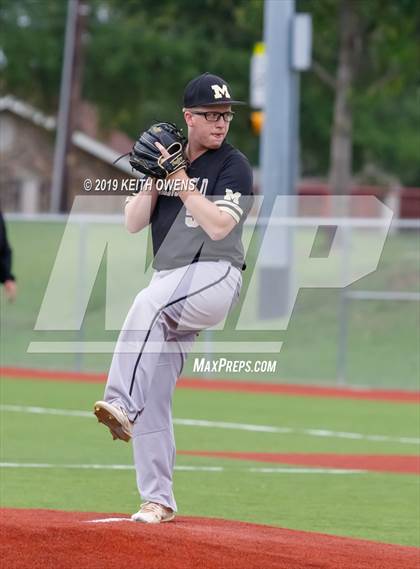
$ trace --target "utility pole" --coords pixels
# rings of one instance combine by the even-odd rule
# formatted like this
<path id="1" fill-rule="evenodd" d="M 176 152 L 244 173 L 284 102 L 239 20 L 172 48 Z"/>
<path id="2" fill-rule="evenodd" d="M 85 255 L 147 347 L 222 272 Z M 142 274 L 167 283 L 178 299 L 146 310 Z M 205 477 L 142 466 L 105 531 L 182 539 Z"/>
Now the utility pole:
<path id="1" fill-rule="evenodd" d="M 288 314 L 290 309 L 290 301 L 292 254 L 292 229 L 286 226 L 270 226 L 267 233 L 267 222 L 270 215 L 285 218 L 295 214 L 292 206 L 298 174 L 299 148 L 298 118 L 299 114 L 299 72 L 309 68 L 311 53 L 311 23 L 309 15 L 295 15 L 295 0 L 265 0 L 264 11 L 265 81 L 264 115 L 260 155 L 262 192 L 264 197 L 261 212 L 265 221 L 261 231 L 263 242 L 260 254 L 260 269 L 259 316 L 264 319 L 280 317 Z M 281 195 L 281 200 L 276 200 Z"/>
<path id="2" fill-rule="evenodd" d="M 50 212 L 68 211 L 68 160 L 71 147 L 71 139 L 74 128 L 81 96 L 83 65 L 83 38 L 85 30 L 88 11 L 88 6 L 80 3 L 80 0 L 68 0 L 64 51 L 61 80 L 59 109 L 57 123 L 50 205 Z"/>
<path id="3" fill-rule="evenodd" d="M 287 217 L 291 213 L 284 209 L 287 205 L 287 200 L 282 200 L 282 211 L 272 210 L 277 196 L 292 196 L 295 170 L 295 158 L 293 150 L 296 135 L 293 131 L 293 122 L 295 79 L 290 67 L 290 36 L 295 7 L 295 0 L 265 0 L 264 13 L 264 39 L 266 54 L 266 88 L 264 114 L 264 123 L 261 140 L 261 177 L 263 197 L 262 214 L 265 221 L 273 214 Z M 260 279 L 259 312 L 261 319 L 273 318 L 285 315 L 288 311 L 290 279 L 291 251 L 290 232 L 287 227 L 268 228 L 264 223 L 261 233 L 264 240 L 260 255 Z"/>

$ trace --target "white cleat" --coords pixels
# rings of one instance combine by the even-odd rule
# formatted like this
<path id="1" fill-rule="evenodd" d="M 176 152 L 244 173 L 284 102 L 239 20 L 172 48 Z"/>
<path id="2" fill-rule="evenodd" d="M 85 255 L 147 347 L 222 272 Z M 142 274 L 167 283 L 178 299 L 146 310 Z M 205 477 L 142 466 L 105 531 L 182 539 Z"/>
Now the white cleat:
<path id="1" fill-rule="evenodd" d="M 171 509 L 164 506 L 160 504 L 152 502 L 144 502 L 141 506 L 139 511 L 131 516 L 131 518 L 133 521 L 145 523 L 152 523 L 156 524 L 158 523 L 169 522 L 175 518 L 175 513 Z"/>
<path id="2" fill-rule="evenodd" d="M 119 439 L 129 442 L 132 436 L 132 424 L 129 419 L 126 412 L 123 408 L 113 405 L 104 401 L 97 401 L 94 406 L 94 412 L 99 422 L 103 423 L 109 428 L 114 440 Z"/>

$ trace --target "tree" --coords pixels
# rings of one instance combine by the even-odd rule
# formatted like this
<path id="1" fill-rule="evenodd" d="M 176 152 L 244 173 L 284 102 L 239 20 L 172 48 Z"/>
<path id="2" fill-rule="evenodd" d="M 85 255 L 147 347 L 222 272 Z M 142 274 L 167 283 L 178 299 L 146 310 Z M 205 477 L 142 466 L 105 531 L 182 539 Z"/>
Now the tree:
<path id="1" fill-rule="evenodd" d="M 417 158 L 420 124 L 417 36 L 420 26 L 420 3 L 414 0 L 297 0 L 297 9 L 312 13 L 314 24 L 314 63 L 312 72 L 301 74 L 301 115 L 302 169 L 306 176 L 328 176 L 337 191 L 345 191 L 353 172 L 360 172 L 369 163 L 398 177 L 404 184 L 420 184 L 420 164 Z M 135 0 L 87 0 L 91 8 L 86 43 L 83 96 L 98 106 L 103 129 L 119 128 L 134 137 L 154 120 L 171 120 L 182 123 L 181 99 L 184 86 L 193 76 L 208 70 L 228 78 L 236 98 L 248 101 L 249 66 L 253 45 L 262 38 L 263 0 Z M 3 0 L 0 10 L 1 47 L 7 61 L 0 82 L 2 92 L 10 92 L 52 114 L 57 111 L 63 49 L 66 3 L 43 0 Z M 247 154 L 255 165 L 258 161 L 258 138 L 250 133 L 248 110 L 239 108 L 229 134 L 231 141 Z"/>
<path id="2" fill-rule="evenodd" d="M 414 155 L 419 144 L 420 107 L 414 103 L 418 92 L 418 55 L 416 37 L 420 24 L 420 9 L 416 0 L 400 0 L 396 2 L 377 0 L 325 0 L 319 2 L 301 0 L 299 4 L 301 10 L 312 12 L 314 20 L 314 73 L 304 77 L 302 98 L 304 118 L 316 111 L 308 135 L 303 130 L 303 158 L 309 172 L 328 168 L 330 185 L 336 193 L 345 193 L 349 186 L 353 171 L 361 170 L 367 163 L 373 163 L 380 168 L 396 175 L 405 183 L 420 183 L 420 168 Z M 326 153 L 316 152 L 317 147 L 326 147 L 330 146 L 328 165 Z M 325 125 L 331 123 L 331 135 L 328 140 Z M 316 125 L 323 130 L 317 132 Z"/>
<path id="3" fill-rule="evenodd" d="M 0 9 L 0 24 L 1 34 L 0 45 L 5 56 L 5 63 L 1 71 L 0 88 L 2 93 L 9 92 L 41 108 L 50 113 L 54 113 L 58 103 L 66 13 L 66 2 L 58 2 L 19 0 L 3 0 Z"/>
<path id="4" fill-rule="evenodd" d="M 335 97 L 330 147 L 330 159 L 329 184 L 333 192 L 337 194 L 348 194 L 350 188 L 352 172 L 352 136 L 353 124 L 352 107 L 350 99 L 356 73 L 357 59 L 361 41 L 360 34 L 360 25 L 355 0 L 340 0 L 339 9 L 339 51 L 336 78 L 334 82 Z"/>
<path id="5" fill-rule="evenodd" d="M 86 41 L 86 61 L 84 75 L 83 96 L 98 106 L 103 129 L 119 128 L 134 137 L 154 120 L 169 120 L 182 121 L 181 105 L 183 88 L 191 78 L 206 70 L 224 76 L 229 81 L 236 98 L 248 101 L 249 63 L 254 43 L 261 39 L 262 19 L 262 0 L 153 0 L 132 1 L 108 0 L 88 0 L 90 11 Z M 3 0 L 0 16 L 0 25 L 3 31 L 2 46 L 9 63 L 3 71 L 2 92 L 8 91 L 55 115 L 58 104 L 66 9 L 66 2 L 22 0 Z M 258 156 L 258 138 L 251 134 L 248 122 L 249 114 L 246 109 L 238 110 L 230 135 L 231 141 L 256 161 Z M 28 23 L 23 28 L 19 22 L 23 16 Z"/>
<path id="6" fill-rule="evenodd" d="M 92 3 L 93 11 L 90 24 L 90 38 L 87 54 L 86 96 L 100 105 L 104 125 L 121 128 L 133 136 L 156 120 L 171 120 L 182 124 L 182 94 L 187 81 L 206 70 L 224 76 L 229 81 L 236 98 L 248 101 L 249 63 L 254 43 L 260 39 L 262 26 L 262 4 L 260 0 L 181 0 L 129 2 L 109 0 L 105 3 L 98 0 Z M 243 151 L 257 159 L 258 139 L 250 134 L 248 111 L 239 109 L 231 128 L 231 140 Z M 104 22 L 95 17 L 95 5 L 107 5 L 108 17 Z"/>

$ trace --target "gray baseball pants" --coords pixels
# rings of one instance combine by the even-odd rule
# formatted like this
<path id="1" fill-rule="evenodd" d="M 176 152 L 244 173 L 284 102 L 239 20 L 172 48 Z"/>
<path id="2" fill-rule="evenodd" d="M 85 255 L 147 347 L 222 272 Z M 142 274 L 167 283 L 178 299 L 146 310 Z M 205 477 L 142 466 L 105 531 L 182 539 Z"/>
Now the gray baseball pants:
<path id="1" fill-rule="evenodd" d="M 214 326 L 223 320 L 238 299 L 242 282 L 242 272 L 225 260 L 217 261 L 202 261 L 175 269 L 158 271 L 154 273 L 149 285 L 137 295 L 120 332 L 110 368 L 104 397 L 107 402 L 123 407 L 133 423 L 133 451 L 138 489 L 143 500 L 159 503 L 176 511 L 177 507 L 173 492 L 173 472 L 176 454 L 172 418 L 172 398 L 177 379 L 181 373 L 187 356 L 199 331 Z"/>

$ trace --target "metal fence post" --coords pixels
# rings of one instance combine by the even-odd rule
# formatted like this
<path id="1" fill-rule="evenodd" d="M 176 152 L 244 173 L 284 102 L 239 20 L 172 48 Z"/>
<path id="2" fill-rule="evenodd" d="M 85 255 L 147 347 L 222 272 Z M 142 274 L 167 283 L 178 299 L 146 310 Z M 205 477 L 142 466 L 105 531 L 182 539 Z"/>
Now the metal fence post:
<path id="1" fill-rule="evenodd" d="M 347 287 L 342 287 L 339 294 L 338 323 L 339 327 L 337 353 L 337 385 L 345 385 L 347 382 L 347 370 L 348 342 L 350 310 L 350 299 L 347 291 Z M 342 248 L 343 253 L 342 258 L 343 261 L 342 266 L 343 277 L 347 275 L 350 254 L 351 226 L 350 225 L 343 227 Z"/>
<path id="2" fill-rule="evenodd" d="M 79 227 L 78 260 L 78 281 L 76 299 L 76 305 L 75 309 L 76 313 L 80 311 L 80 307 L 83 306 L 83 298 L 86 279 L 85 278 L 87 268 L 86 253 L 88 239 L 87 234 L 87 220 L 80 219 L 78 226 Z M 84 317 L 82 323 L 76 334 L 76 338 L 81 347 L 75 354 L 75 367 L 78 372 L 83 371 L 84 361 L 84 342 L 85 338 L 84 323 Z"/>

